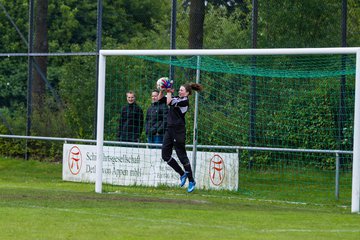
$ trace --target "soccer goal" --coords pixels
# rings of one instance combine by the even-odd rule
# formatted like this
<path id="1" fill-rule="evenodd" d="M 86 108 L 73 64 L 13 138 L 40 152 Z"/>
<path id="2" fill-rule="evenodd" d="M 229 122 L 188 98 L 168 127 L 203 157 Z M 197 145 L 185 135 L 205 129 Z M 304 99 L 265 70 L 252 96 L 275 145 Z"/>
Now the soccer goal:
<path id="1" fill-rule="evenodd" d="M 360 192 L 360 48 L 306 48 L 302 49 L 245 49 L 183 50 L 100 50 L 99 55 L 99 67 L 96 150 L 89 150 L 86 154 L 90 162 L 86 167 L 86 172 L 95 173 L 95 191 L 101 194 L 104 185 L 134 185 L 157 186 L 161 185 L 178 186 L 178 176 L 169 170 L 161 158 L 161 145 L 147 142 L 146 123 L 146 110 L 151 104 L 151 91 L 155 88 L 156 80 L 171 73 L 176 90 L 185 82 L 198 82 L 204 86 L 204 91 L 193 95 L 187 119 L 187 148 L 194 170 L 199 189 L 222 189 L 239 191 L 257 196 L 272 198 L 278 193 L 277 199 L 295 201 L 310 201 L 317 198 L 342 199 L 351 202 L 351 212 L 359 212 Z M 137 104 L 142 108 L 144 121 L 139 141 L 127 142 L 118 138 L 119 111 L 126 102 L 126 91 L 134 90 Z"/>

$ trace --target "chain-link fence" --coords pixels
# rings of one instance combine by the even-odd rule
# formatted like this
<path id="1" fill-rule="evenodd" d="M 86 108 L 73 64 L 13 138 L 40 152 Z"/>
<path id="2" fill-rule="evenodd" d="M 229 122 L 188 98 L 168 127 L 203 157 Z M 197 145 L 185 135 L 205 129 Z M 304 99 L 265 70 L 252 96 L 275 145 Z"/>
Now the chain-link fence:
<path id="1" fill-rule="evenodd" d="M 312 47 L 341 46 L 341 24 L 342 20 L 341 3 L 335 0 L 324 3 L 320 1 L 258 1 L 258 9 L 252 9 L 251 1 L 207 1 L 203 12 L 191 11 L 191 1 L 180 0 L 176 1 L 163 0 L 159 1 L 70 1 L 10 1 L 0 0 L 0 71 L 0 133 L 8 135 L 55 137 L 90 139 L 95 139 L 96 117 L 97 75 L 97 52 L 100 48 L 113 49 L 164 49 L 173 48 L 184 49 L 189 47 L 191 41 L 202 39 L 202 48 L 251 48 L 254 34 L 257 35 L 257 48 L 286 47 Z M 5 139 L 1 138 L 1 154 L 12 156 L 30 156 L 53 160 L 61 157 L 61 143 L 33 140 Z M 359 46 L 359 3 L 355 1 L 347 1 L 347 46 Z M 203 14 L 204 24 L 199 26 L 204 32 L 199 38 L 191 39 L 190 14 L 196 16 Z M 258 12 L 256 32 L 252 32 L 254 21 L 252 14 L 254 10 Z M 47 3 L 46 12 L 41 8 Z"/>

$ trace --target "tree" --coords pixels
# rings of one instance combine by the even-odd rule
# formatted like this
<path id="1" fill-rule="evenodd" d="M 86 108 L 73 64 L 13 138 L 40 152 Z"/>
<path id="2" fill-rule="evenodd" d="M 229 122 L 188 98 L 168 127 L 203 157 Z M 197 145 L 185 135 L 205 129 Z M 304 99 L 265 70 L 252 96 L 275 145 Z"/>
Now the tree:
<path id="1" fill-rule="evenodd" d="M 21 4 L 16 1 L 0 1 L 0 33 L 0 52 L 4 53 L 9 52 L 26 52 L 26 40 L 19 35 L 18 31 L 23 33 L 26 29 L 25 27 L 27 19 L 25 18 L 27 11 L 27 6 Z M 13 105 L 26 102 L 26 82 L 22 80 L 26 78 L 26 63 L 23 58 L 11 58 L 7 57 L 5 58 L 0 58 L 0 108 L 6 107 Z M 15 4 L 19 5 L 16 9 L 11 7 Z M 13 26 L 16 25 L 17 29 Z"/>
<path id="2" fill-rule="evenodd" d="M 35 31 L 34 48 L 34 52 L 39 53 L 48 53 L 48 29 L 47 22 L 48 4 L 48 0 L 37 0 L 35 7 L 35 24 L 36 28 Z M 47 56 L 43 56 L 34 58 L 35 64 L 35 68 L 33 72 L 34 78 L 31 91 L 32 95 L 32 101 L 35 112 L 41 113 L 44 107 L 45 87 L 45 81 L 47 74 Z"/>
<path id="3" fill-rule="evenodd" d="M 285 0 L 283 1 L 270 0 L 266 1 L 259 1 L 259 19 L 258 48 L 288 48 L 321 47 L 330 47 L 340 46 L 341 32 L 341 1 L 331 0 L 326 1 L 298 0 Z"/>
<path id="4" fill-rule="evenodd" d="M 236 7 L 240 7 L 245 13 L 249 13 L 248 5 L 246 1 L 242 0 L 211 0 L 207 1 L 203 0 L 189 0 L 185 1 L 183 5 L 186 6 L 190 5 L 190 17 L 189 36 L 188 40 L 190 49 L 199 49 L 203 48 L 204 30 L 205 14 L 206 16 L 205 5 L 208 3 L 218 8 L 225 8 L 229 16 L 235 11 Z M 244 16 L 239 15 L 237 16 L 241 16 L 240 22 L 244 27 L 244 20 L 245 20 Z"/>
<path id="5" fill-rule="evenodd" d="M 189 45 L 189 49 L 201 49 L 203 46 L 203 33 L 205 14 L 205 4 L 204 0 L 192 0 L 190 6 L 190 18 L 189 39 L 188 37 Z"/>

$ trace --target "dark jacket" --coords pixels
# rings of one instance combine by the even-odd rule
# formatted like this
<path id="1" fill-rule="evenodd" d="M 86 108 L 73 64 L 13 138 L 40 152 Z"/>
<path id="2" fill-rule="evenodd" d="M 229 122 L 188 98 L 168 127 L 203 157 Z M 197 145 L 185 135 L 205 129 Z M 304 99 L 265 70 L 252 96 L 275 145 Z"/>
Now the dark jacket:
<path id="1" fill-rule="evenodd" d="M 135 103 L 131 104 L 128 104 L 122 108 L 121 113 L 121 115 L 119 121 L 119 127 L 118 136 L 120 141 L 135 142 L 139 142 L 141 133 L 142 133 L 144 121 L 143 110 Z"/>
<path id="2" fill-rule="evenodd" d="M 146 134 L 149 138 L 149 136 L 160 135 L 164 135 L 165 131 L 167 127 L 167 115 L 169 110 L 167 105 L 166 104 L 166 97 L 164 97 L 157 102 L 152 103 L 150 107 L 148 108 L 146 116 L 146 121 L 145 125 L 146 129 Z"/>

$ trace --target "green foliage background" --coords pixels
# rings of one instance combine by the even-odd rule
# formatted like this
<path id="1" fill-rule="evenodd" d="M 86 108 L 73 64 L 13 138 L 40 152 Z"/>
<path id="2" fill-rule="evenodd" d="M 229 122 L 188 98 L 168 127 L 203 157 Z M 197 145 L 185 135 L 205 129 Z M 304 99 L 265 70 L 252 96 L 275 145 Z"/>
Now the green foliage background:
<path id="1" fill-rule="evenodd" d="M 47 92 L 45 116 L 33 116 L 31 136 L 39 136 L 79 138 L 93 139 L 96 107 L 96 56 L 73 56 L 69 57 L 51 56 L 48 60 L 48 80 L 53 88 Z M 303 0 L 289 1 L 259 1 L 258 48 L 311 47 L 341 47 L 341 2 L 336 0 L 322 1 Z M 298 98 L 278 106 L 268 106 L 264 100 L 264 108 L 277 107 L 282 109 L 269 116 L 259 116 L 258 126 L 267 125 L 270 129 L 260 134 L 265 139 L 272 139 L 271 142 L 261 141 L 256 143 L 262 146 L 284 146 L 298 148 L 315 148 L 336 149 L 338 145 L 334 132 L 327 131 L 317 134 L 323 136 L 322 142 L 314 146 L 311 141 L 305 142 L 297 135 L 283 136 L 279 139 L 273 139 L 279 132 L 304 131 L 313 132 L 320 126 L 327 126 L 321 129 L 337 129 L 335 120 L 338 102 L 328 93 L 339 89 L 315 88 L 305 91 L 296 86 L 290 89 L 284 89 L 283 95 L 298 93 Z M 170 29 L 171 1 L 164 0 L 156 1 L 147 0 L 139 1 L 120 0 L 116 1 L 103 0 L 103 12 L 102 49 L 168 49 L 170 45 Z M 214 119 L 233 119 L 229 121 L 212 121 L 198 124 L 207 126 L 207 132 L 199 132 L 201 144 L 238 145 L 247 144 L 249 130 L 247 126 L 249 119 L 248 106 L 244 98 L 233 98 L 239 94 L 245 95 L 249 93 L 249 79 L 242 78 L 241 82 L 233 75 L 225 74 L 220 76 L 205 76 L 207 83 L 210 87 L 204 95 L 204 101 L 216 101 L 220 108 L 213 108 Z M 49 44 L 49 52 L 96 52 L 97 1 L 49 0 L 48 28 Z M 224 1 L 211 1 L 207 4 L 204 28 L 204 48 L 251 48 L 251 0 L 244 0 L 241 5 L 231 9 L 224 7 Z M 0 57 L 0 133 L 7 134 L 25 135 L 26 125 L 27 70 L 28 59 L 24 57 Z M 27 49 L 28 19 L 28 2 L 18 0 L 12 1 L 0 0 L 3 5 L 23 36 L 20 36 L 1 9 L 0 13 L 0 53 L 26 53 Z M 133 76 L 142 80 L 138 96 L 139 103 L 145 109 L 150 103 L 149 92 L 153 87 L 153 83 L 159 76 L 168 75 L 167 67 L 159 66 L 152 69 L 128 69 Z M 348 25 L 347 40 L 348 46 L 360 46 L 360 7 L 358 1 L 348 0 Z M 182 5 L 183 1 L 179 0 L 177 6 L 176 48 L 185 49 L 188 45 L 189 19 L 189 8 Z M 60 144 L 40 141 L 34 149 L 31 144 L 29 150 L 32 157 L 51 161 L 60 159 L 62 154 Z M 0 150 L 1 155 L 21 156 L 24 154 L 25 141 L 1 139 Z M 130 77 L 123 86 L 119 86 L 122 92 L 111 93 L 112 104 L 109 108 L 118 109 L 125 101 L 124 92 L 132 87 Z M 344 149 L 351 149 L 352 123 L 352 113 L 348 113 L 346 127 L 341 130 L 344 134 Z M 234 91 L 223 89 L 224 97 L 216 96 L 221 85 L 219 78 L 225 81 L 239 81 L 239 87 Z M 116 114 L 106 116 L 109 129 L 108 139 L 112 140 L 116 130 Z M 279 86 L 274 83 L 271 87 L 268 99 L 277 99 Z M 349 82 L 346 103 L 351 107 L 354 87 Z M 323 119 L 314 108 L 335 114 Z M 184 70 L 179 70 L 176 78 L 189 80 Z M 305 117 L 313 123 L 314 129 L 309 129 L 307 122 L 301 121 Z M 60 96 L 61 102 L 57 102 L 52 92 L 53 90 Z M 188 140 L 192 139 L 192 130 L 189 126 L 189 135 Z M 310 102 L 303 102 L 309 97 L 315 100 Z M 188 118 L 188 126 L 192 125 L 192 118 Z M 325 83 L 337 79 L 323 79 Z M 290 125 L 295 129 L 283 129 Z M 238 125 L 247 125 L 239 130 Z M 313 115 L 303 116 L 310 111 Z M 208 109 L 199 109 L 204 112 Z"/>

